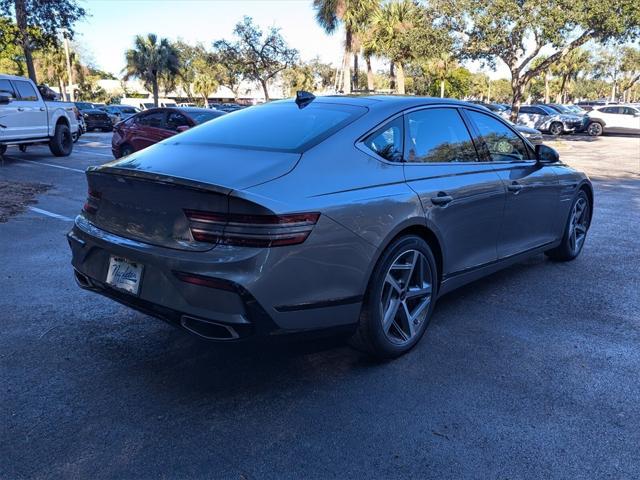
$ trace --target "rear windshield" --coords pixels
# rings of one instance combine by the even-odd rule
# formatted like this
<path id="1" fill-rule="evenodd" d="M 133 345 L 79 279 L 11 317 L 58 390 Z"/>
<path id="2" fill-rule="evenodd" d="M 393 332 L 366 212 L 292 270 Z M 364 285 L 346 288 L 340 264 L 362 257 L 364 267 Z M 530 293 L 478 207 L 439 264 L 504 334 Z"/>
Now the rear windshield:
<path id="1" fill-rule="evenodd" d="M 301 109 L 293 102 L 275 102 L 236 111 L 225 115 L 213 122 L 206 123 L 181 135 L 180 140 L 189 142 L 214 144 L 224 146 L 287 152 L 301 152 L 326 138 L 364 114 L 368 109 L 358 106 L 321 103 L 312 103 Z"/>
<path id="2" fill-rule="evenodd" d="M 218 117 L 222 115 L 222 112 L 214 111 L 198 111 L 194 112 L 188 111 L 188 114 L 193 120 L 196 124 L 201 124 Z"/>

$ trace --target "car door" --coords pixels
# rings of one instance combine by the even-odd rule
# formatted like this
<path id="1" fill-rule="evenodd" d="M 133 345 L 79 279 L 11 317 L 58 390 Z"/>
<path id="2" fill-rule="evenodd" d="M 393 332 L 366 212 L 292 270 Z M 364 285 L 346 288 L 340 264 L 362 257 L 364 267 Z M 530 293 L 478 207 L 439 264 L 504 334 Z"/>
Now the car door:
<path id="1" fill-rule="evenodd" d="M 620 119 L 618 114 L 619 108 L 615 106 L 605 106 L 592 111 L 590 115 L 592 118 L 601 119 L 605 124 L 604 128 L 606 132 L 613 133 L 619 133 L 621 130 L 621 126 L 619 123 Z"/>
<path id="2" fill-rule="evenodd" d="M 166 118 L 166 111 L 159 109 L 149 111 L 137 117 L 133 126 L 130 136 L 130 141 L 136 151 L 143 149 L 160 141 L 167 137 Z"/>
<path id="3" fill-rule="evenodd" d="M 634 107 L 626 106 L 621 107 L 621 124 L 624 129 L 624 133 L 640 133 L 640 111 Z"/>
<path id="4" fill-rule="evenodd" d="M 11 82 L 7 79 L 0 79 L 0 93 L 10 97 L 10 101 L 8 104 L 0 105 L 0 139 L 5 140 L 17 138 L 22 134 L 21 117 L 21 112 L 18 111 L 18 107 L 15 102 L 17 95 Z"/>
<path id="5" fill-rule="evenodd" d="M 16 100 L 13 102 L 18 111 L 18 127 L 19 129 L 17 138 L 43 138 L 48 136 L 48 123 L 47 112 L 44 101 L 40 97 L 31 82 L 24 80 L 12 80 L 18 96 Z"/>
<path id="6" fill-rule="evenodd" d="M 469 131 L 456 107 L 430 107 L 407 112 L 404 121 L 405 129 L 404 168 L 405 178 L 409 185 L 419 196 L 429 223 L 436 226 L 443 241 L 444 276 L 461 272 L 497 260 L 496 246 L 505 200 L 505 187 L 491 165 L 485 162 L 481 162 Z"/>
<path id="7" fill-rule="evenodd" d="M 522 106 L 519 111 L 518 118 L 518 124 L 524 125 L 533 128 L 540 124 L 540 115 L 536 113 L 533 107 L 527 106 Z"/>
<path id="8" fill-rule="evenodd" d="M 481 141 L 489 162 L 500 177 L 507 191 L 502 225 L 500 231 L 497 250 L 500 259 L 553 242 L 557 236 L 556 219 L 559 209 L 560 191 L 559 182 L 552 166 L 539 163 L 535 159 L 535 152 L 520 136 L 503 121 L 493 116 L 475 110 L 465 109 L 465 113 L 472 123 Z"/>

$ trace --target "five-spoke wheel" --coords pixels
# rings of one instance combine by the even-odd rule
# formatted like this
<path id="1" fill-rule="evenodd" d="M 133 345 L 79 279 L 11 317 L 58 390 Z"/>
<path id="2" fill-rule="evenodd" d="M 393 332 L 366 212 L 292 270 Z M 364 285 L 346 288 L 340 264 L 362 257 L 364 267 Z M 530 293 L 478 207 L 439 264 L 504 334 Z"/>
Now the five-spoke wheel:
<path id="1" fill-rule="evenodd" d="M 359 326 L 354 338 L 354 345 L 382 358 L 392 358 L 401 355 L 413 347 L 422 336 L 430 319 L 437 295 L 437 269 L 435 259 L 429 245 L 420 237 L 408 234 L 393 241 L 382 254 L 371 276 L 361 315 Z"/>

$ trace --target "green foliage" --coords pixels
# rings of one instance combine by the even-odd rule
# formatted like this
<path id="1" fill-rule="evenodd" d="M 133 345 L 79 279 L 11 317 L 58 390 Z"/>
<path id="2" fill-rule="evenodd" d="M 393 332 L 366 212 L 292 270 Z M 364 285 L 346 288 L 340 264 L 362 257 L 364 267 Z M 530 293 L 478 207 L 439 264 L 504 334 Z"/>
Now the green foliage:
<path id="1" fill-rule="evenodd" d="M 288 47 L 278 28 L 270 27 L 265 33 L 253 23 L 251 17 L 245 16 L 242 21 L 237 23 L 234 29 L 235 41 L 219 40 L 214 43 L 214 49 L 221 58 L 230 59 L 244 79 L 259 82 L 263 89 L 265 100 L 269 100 L 268 87 L 268 82 L 278 74 L 298 61 L 298 50 Z"/>
<path id="2" fill-rule="evenodd" d="M 155 105 L 158 106 L 159 89 L 162 82 L 165 91 L 172 89 L 180 70 L 179 55 L 177 49 L 166 39 L 158 39 L 157 35 L 149 33 L 146 37 L 139 35 L 135 37 L 134 48 L 127 50 L 126 55 L 125 80 L 131 78 L 140 78 L 144 83 L 146 88 L 152 91 Z"/>
<path id="3" fill-rule="evenodd" d="M 531 80 L 574 50 L 590 40 L 605 42 L 618 42 L 636 39 L 640 34 L 640 3 L 636 0 L 611 0 L 607 2 L 600 0 L 497 0 L 490 2 L 478 2 L 474 0 L 435 0 L 444 17 L 451 18 L 453 26 L 460 32 L 465 40 L 462 51 L 466 58 L 477 59 L 493 66 L 499 58 L 509 67 L 512 77 L 513 111 L 516 116 L 524 88 Z M 543 50 L 553 52 L 535 66 L 532 62 Z"/>

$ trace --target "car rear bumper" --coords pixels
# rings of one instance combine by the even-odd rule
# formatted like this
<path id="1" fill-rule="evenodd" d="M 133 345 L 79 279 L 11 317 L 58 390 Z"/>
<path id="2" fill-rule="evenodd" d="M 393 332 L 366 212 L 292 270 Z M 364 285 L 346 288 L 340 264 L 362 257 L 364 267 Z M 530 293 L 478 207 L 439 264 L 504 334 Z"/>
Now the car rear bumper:
<path id="1" fill-rule="evenodd" d="M 297 271 L 289 272 L 292 283 L 301 285 L 316 281 L 319 292 L 308 292 L 311 299 L 326 290 L 324 301 L 302 302 L 294 291 L 289 298 L 278 295 L 279 291 L 293 288 L 273 273 L 286 258 L 296 256 L 292 252 L 281 257 L 267 249 L 229 248 L 227 256 L 224 247 L 217 247 L 209 252 L 193 252 L 153 246 L 120 237 L 99 229 L 80 216 L 67 236 L 72 252 L 72 263 L 76 280 L 80 287 L 98 293 L 142 312 L 162 319 L 174 325 L 211 340 L 233 341 L 258 336 L 270 336 L 288 333 L 317 333 L 338 328 L 352 328 L 358 321 L 362 299 L 362 293 L 332 298 L 330 286 L 314 278 L 320 274 L 311 262 L 306 268 L 300 268 L 298 261 Z M 144 265 L 139 295 L 133 295 L 110 286 L 106 282 L 109 259 L 113 254 Z M 184 281 L 183 274 L 209 279 L 219 284 L 215 287 L 198 285 Z"/>

